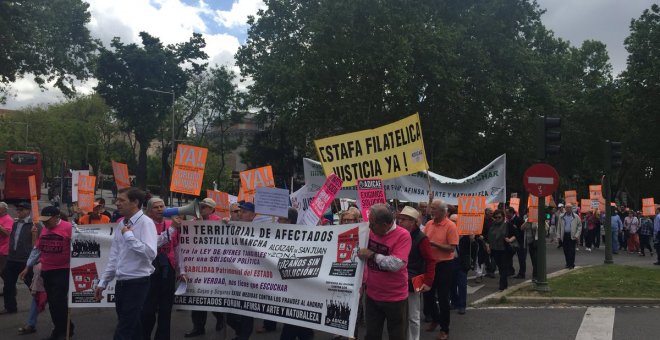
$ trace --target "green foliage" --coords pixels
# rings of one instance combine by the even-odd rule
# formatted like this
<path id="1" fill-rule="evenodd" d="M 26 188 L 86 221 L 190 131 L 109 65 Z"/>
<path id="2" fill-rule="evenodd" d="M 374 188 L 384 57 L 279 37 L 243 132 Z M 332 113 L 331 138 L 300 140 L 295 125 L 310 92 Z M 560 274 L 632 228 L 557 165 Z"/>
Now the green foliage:
<path id="1" fill-rule="evenodd" d="M 75 90 L 73 83 L 74 79 L 83 80 L 89 78 L 89 67 L 97 45 L 92 41 L 89 31 L 85 25 L 90 22 L 89 4 L 79 0 L 2 0 L 0 4 L 0 51 L 0 94 L 8 89 L 4 87 L 27 74 L 34 74 L 34 79 L 43 90 L 46 82 L 55 81 L 55 86 L 67 96 L 71 97 Z M 4 96 L 0 96 L 0 103 L 4 102 Z"/>
<path id="2" fill-rule="evenodd" d="M 142 45 L 122 43 L 119 38 L 114 38 L 111 44 L 112 49 L 101 48 L 96 73 L 99 82 L 96 89 L 113 110 L 122 130 L 133 134 L 138 144 L 137 185 L 144 188 L 146 184 L 147 166 L 147 149 L 160 130 L 161 126 L 170 121 L 174 95 L 185 93 L 190 76 L 201 72 L 205 66 L 196 61 L 209 57 L 202 51 L 206 44 L 200 34 L 194 33 L 189 41 L 175 45 L 163 46 L 159 39 L 141 31 Z M 165 93 L 156 93 L 148 92 L 143 88 L 150 88 L 173 93 L 170 97 Z M 184 64 L 190 64 L 190 68 L 184 69 Z"/>

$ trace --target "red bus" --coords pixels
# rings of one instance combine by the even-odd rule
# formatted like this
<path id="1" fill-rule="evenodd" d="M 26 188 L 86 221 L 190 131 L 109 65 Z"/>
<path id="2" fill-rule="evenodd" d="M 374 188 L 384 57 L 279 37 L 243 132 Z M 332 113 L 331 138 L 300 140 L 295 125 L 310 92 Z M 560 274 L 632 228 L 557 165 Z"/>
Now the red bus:
<path id="1" fill-rule="evenodd" d="M 5 200 L 30 200 L 29 184 L 28 177 L 34 175 L 36 180 L 38 199 L 41 195 L 42 175 L 42 162 L 40 153 L 27 151 L 5 151 L 4 155 L 0 155 L 0 199 Z"/>

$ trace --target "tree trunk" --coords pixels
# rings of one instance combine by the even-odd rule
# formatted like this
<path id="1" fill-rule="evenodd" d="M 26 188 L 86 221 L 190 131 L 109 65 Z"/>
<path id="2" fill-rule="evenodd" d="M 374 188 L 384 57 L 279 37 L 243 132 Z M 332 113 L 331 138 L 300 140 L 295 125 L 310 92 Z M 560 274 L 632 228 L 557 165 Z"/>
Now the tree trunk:
<path id="1" fill-rule="evenodd" d="M 138 161 L 138 168 L 136 176 L 136 183 L 137 187 L 142 188 L 140 189 L 146 190 L 147 176 L 147 150 L 149 146 L 148 141 L 144 140 L 138 140 L 138 154 L 139 152 Z"/>

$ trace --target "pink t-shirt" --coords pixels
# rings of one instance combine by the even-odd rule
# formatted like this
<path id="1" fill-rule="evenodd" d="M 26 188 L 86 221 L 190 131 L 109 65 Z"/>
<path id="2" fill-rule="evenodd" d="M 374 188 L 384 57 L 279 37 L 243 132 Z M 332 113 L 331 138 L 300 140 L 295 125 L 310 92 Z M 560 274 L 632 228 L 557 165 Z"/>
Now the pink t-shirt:
<path id="1" fill-rule="evenodd" d="M 53 229 L 43 228 L 40 236 L 36 244 L 37 247 L 41 252 L 40 260 L 42 265 L 42 271 L 46 271 L 50 270 L 68 268 L 70 267 L 70 250 L 72 230 L 72 224 L 61 219 L 57 226 Z"/>
<path id="2" fill-rule="evenodd" d="M 0 255 L 8 255 L 9 247 L 9 243 L 10 235 L 13 228 L 14 219 L 8 214 L 4 214 L 6 215 L 0 217 L 0 228 L 4 229 L 8 232 L 7 236 L 0 234 Z"/>
<path id="3" fill-rule="evenodd" d="M 175 269 L 177 268 L 176 263 L 175 254 L 174 250 L 178 245 L 179 242 L 178 237 L 178 231 L 175 230 L 174 233 L 170 233 L 169 238 L 170 241 L 158 247 L 158 254 L 165 254 L 168 258 L 170 265 Z M 172 220 L 164 220 L 163 222 L 157 223 L 154 221 L 157 230 L 157 234 L 160 235 L 168 230 L 172 223 Z"/>
<path id="4" fill-rule="evenodd" d="M 211 214 L 210 214 L 208 218 L 205 220 L 215 221 L 219 221 L 221 220 L 220 216 L 216 215 L 218 214 L 213 213 Z"/>
<path id="5" fill-rule="evenodd" d="M 405 300 L 408 296 L 408 280 L 407 263 L 412 241 L 409 232 L 398 225 L 395 229 L 383 236 L 379 236 L 370 231 L 368 248 L 378 254 L 395 257 L 403 260 L 406 264 L 396 272 L 385 271 L 380 269 L 373 259 L 369 259 L 366 264 L 367 279 L 366 280 L 367 290 L 366 292 L 369 297 L 376 301 L 392 302 Z"/>

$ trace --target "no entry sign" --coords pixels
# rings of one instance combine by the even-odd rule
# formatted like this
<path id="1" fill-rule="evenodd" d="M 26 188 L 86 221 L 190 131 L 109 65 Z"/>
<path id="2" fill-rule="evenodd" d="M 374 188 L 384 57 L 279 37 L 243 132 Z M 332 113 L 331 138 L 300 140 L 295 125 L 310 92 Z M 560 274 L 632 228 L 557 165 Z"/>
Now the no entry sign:
<path id="1" fill-rule="evenodd" d="M 558 188 L 559 178 L 557 171 L 550 165 L 543 163 L 534 164 L 525 171 L 523 181 L 527 191 L 537 197 L 544 197 L 549 195 Z"/>

